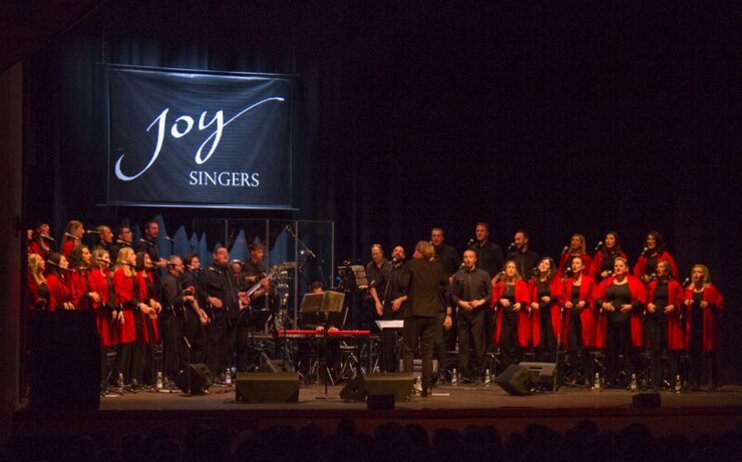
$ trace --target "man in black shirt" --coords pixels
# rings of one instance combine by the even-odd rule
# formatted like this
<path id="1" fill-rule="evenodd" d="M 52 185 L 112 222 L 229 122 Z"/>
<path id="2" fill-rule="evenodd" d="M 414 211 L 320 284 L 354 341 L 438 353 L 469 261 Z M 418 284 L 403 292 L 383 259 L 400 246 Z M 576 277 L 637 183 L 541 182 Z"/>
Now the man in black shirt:
<path id="1" fill-rule="evenodd" d="M 402 279 L 405 259 L 405 254 L 403 246 L 396 246 L 392 252 L 391 268 L 383 296 L 383 313 L 381 318 L 385 320 L 395 320 L 404 319 L 405 308 L 407 299 L 406 292 Z M 397 330 L 385 329 L 382 332 L 382 347 L 383 355 L 381 363 L 381 369 L 385 372 L 396 372 L 398 359 L 395 354 L 397 341 Z"/>
<path id="2" fill-rule="evenodd" d="M 356 328 L 363 329 L 370 329 L 373 317 L 373 313 L 380 318 L 383 314 L 383 302 L 384 292 L 389 275 L 391 271 L 391 262 L 386 259 L 384 255 L 384 251 L 380 244 L 373 244 L 371 248 L 371 261 L 367 263 L 365 268 L 369 285 L 368 295 L 365 299 L 367 308 L 362 312 Z"/>
<path id="3" fill-rule="evenodd" d="M 490 233 L 490 229 L 487 223 L 481 222 L 476 224 L 475 232 L 476 242 L 469 247 L 475 252 L 479 268 L 483 269 L 492 278 L 504 268 L 504 260 L 501 248 L 496 244 L 488 240 Z"/>
<path id="4" fill-rule="evenodd" d="M 434 344 L 434 356 L 438 361 L 439 366 L 437 380 L 442 383 L 445 379 L 445 373 L 447 368 L 446 357 L 447 350 L 451 350 L 455 349 L 456 341 L 456 313 L 451 309 L 449 301 L 447 297 L 445 300 L 441 300 L 437 317 L 437 325 L 436 336 Z M 460 268 L 461 262 L 457 251 L 451 246 L 444 243 L 445 236 L 444 232 L 441 228 L 437 227 L 431 230 L 431 243 L 435 250 L 435 259 L 440 263 L 444 273 L 449 279 L 449 283 L 451 282 L 455 273 Z M 450 318 L 446 321 L 446 313 L 450 314 Z"/>
<path id="5" fill-rule="evenodd" d="M 218 245 L 213 252 L 213 264 L 204 271 L 202 279 L 202 288 L 207 305 L 211 307 L 214 318 L 207 326 L 207 337 L 206 362 L 215 377 L 232 365 L 231 355 L 236 333 L 236 322 L 239 316 L 240 304 L 238 299 L 237 288 L 235 287 L 228 268 L 229 254 L 226 248 Z"/>
<path id="6" fill-rule="evenodd" d="M 533 269 L 537 267 L 539 260 L 538 254 L 529 250 L 528 245 L 529 238 L 527 232 L 524 230 L 519 230 L 515 233 L 513 242 L 514 250 L 508 253 L 507 260 L 512 260 L 515 262 L 517 271 L 523 279 L 527 279 L 531 277 Z"/>
<path id="7" fill-rule="evenodd" d="M 454 275 L 451 291 L 451 300 L 453 305 L 457 307 L 458 314 L 459 346 L 459 369 L 464 380 L 471 381 L 476 380 L 482 373 L 482 367 L 485 350 L 485 317 L 491 298 L 492 287 L 490 278 L 487 272 L 476 267 L 476 254 L 473 250 L 469 249 L 464 252 L 464 268 Z M 475 354 L 475 369 L 472 375 L 469 370 L 469 351 L 470 339 L 473 343 Z"/>
<path id="8" fill-rule="evenodd" d="M 167 264 L 166 260 L 160 256 L 159 250 L 157 246 L 157 239 L 159 235 L 159 226 L 157 222 L 153 220 L 151 220 L 144 224 L 144 237 L 140 239 L 139 243 L 137 246 L 137 252 L 144 252 L 150 255 L 152 263 L 158 270 L 166 268 Z M 160 275 L 160 271 L 154 271 L 153 274 L 156 281 L 159 281 Z"/>
<path id="9" fill-rule="evenodd" d="M 403 333 L 404 345 L 403 352 L 404 372 L 412 372 L 414 352 L 419 342 L 423 369 L 422 373 L 423 397 L 428 396 L 432 371 L 432 358 L 438 308 L 441 299 L 447 296 L 448 279 L 441 269 L 440 263 L 434 261 L 434 248 L 428 241 L 419 241 L 416 246 L 412 259 L 405 264 L 402 279 L 402 285 L 407 289 L 407 303 Z"/>
<path id="10" fill-rule="evenodd" d="M 121 248 L 128 247 L 133 247 L 133 237 L 131 229 L 127 226 L 121 225 L 117 227 L 115 239 L 113 243 L 108 247 L 109 254 L 112 262 L 117 262 L 118 253 Z"/>
<path id="11" fill-rule="evenodd" d="M 248 288 L 261 281 L 266 272 L 264 260 L 264 249 L 262 244 L 255 242 L 249 245 L 249 253 L 250 257 L 247 261 L 243 262 L 243 281 L 242 285 L 245 290 Z M 251 308 L 259 310 L 265 309 L 269 306 L 267 298 L 270 293 L 269 281 L 265 280 L 264 286 L 255 291 L 251 296 Z"/>

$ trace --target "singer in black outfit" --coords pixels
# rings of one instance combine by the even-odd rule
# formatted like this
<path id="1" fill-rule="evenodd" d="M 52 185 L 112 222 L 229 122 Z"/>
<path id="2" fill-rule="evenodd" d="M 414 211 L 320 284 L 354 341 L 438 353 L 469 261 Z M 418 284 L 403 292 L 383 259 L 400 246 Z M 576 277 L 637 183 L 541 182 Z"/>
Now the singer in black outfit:
<path id="1" fill-rule="evenodd" d="M 503 268 L 505 260 L 500 246 L 488 240 L 490 232 L 488 223 L 481 222 L 476 224 L 475 232 L 476 242 L 470 243 L 469 248 L 475 251 L 478 267 L 489 274 L 491 279 Z"/>
<path id="2" fill-rule="evenodd" d="M 491 300 L 492 287 L 490 278 L 487 272 L 476 267 L 476 253 L 470 249 L 464 252 L 464 268 L 455 274 L 451 285 L 450 296 L 452 304 L 457 310 L 459 342 L 459 370 L 464 381 L 474 381 L 483 373 L 482 367 L 485 350 L 485 316 Z M 475 354 L 474 358 L 475 368 L 470 372 L 469 365 L 470 340 L 473 345 Z"/>
<path id="3" fill-rule="evenodd" d="M 361 311 L 360 316 L 351 323 L 354 328 L 365 329 L 372 329 L 372 320 L 374 316 L 380 318 L 383 316 L 383 304 L 384 292 L 391 269 L 391 262 L 385 258 L 383 247 L 379 244 L 373 244 L 371 247 L 371 261 L 368 262 L 365 268 L 369 286 L 368 293 L 364 298 L 365 309 Z"/>
<path id="4" fill-rule="evenodd" d="M 137 246 L 137 252 L 146 252 L 150 257 L 151 261 L 155 268 L 153 274 L 155 282 L 159 283 L 160 279 L 160 269 L 166 268 L 167 264 L 166 260 L 161 257 L 157 244 L 157 239 L 159 235 L 159 224 L 155 221 L 151 220 L 144 224 L 144 237 L 140 239 L 139 243 Z"/>
<path id="5" fill-rule="evenodd" d="M 108 248 L 109 254 L 112 261 L 116 261 L 119 252 L 121 248 L 128 247 L 133 248 L 133 235 L 131 229 L 127 226 L 121 225 L 116 228 L 116 234 L 113 242 Z"/>
<path id="6" fill-rule="evenodd" d="M 419 241 L 416 246 L 413 258 L 405 264 L 402 285 L 406 287 L 408 296 L 403 333 L 404 342 L 403 359 L 405 372 L 412 372 L 414 352 L 419 343 L 423 366 L 422 379 L 423 384 L 422 397 L 428 396 L 432 371 L 432 364 L 433 344 L 436 328 L 435 324 L 438 307 L 441 298 L 446 296 L 448 280 L 441 268 L 440 263 L 433 261 L 435 255 L 433 247 L 428 241 Z"/>
<path id="7" fill-rule="evenodd" d="M 182 322 L 185 312 L 189 308 L 188 301 L 193 299 L 193 295 L 184 294 L 180 277 L 184 270 L 182 259 L 176 255 L 168 257 L 168 272 L 161 278 L 161 298 L 162 312 L 160 319 L 163 349 L 163 374 L 170 379 L 174 379 L 178 373 L 185 365 L 183 352 L 184 348 L 183 341 Z"/>
<path id="8" fill-rule="evenodd" d="M 446 299 L 441 301 L 437 318 L 437 327 L 436 336 L 434 344 L 434 356 L 438 361 L 438 375 L 437 379 L 439 383 L 444 382 L 446 378 L 445 374 L 447 369 L 447 350 L 455 350 L 456 346 L 457 328 L 457 323 L 455 310 L 451 310 L 450 300 Z M 431 242 L 434 248 L 436 261 L 440 262 L 444 273 L 449 279 L 449 284 L 452 280 L 454 275 L 461 265 L 461 261 L 457 252 L 453 247 L 444 243 L 445 236 L 444 232 L 441 228 L 437 227 L 431 230 Z M 450 318 L 446 320 L 447 313 L 450 314 Z"/>
<path id="9" fill-rule="evenodd" d="M 239 305 L 237 291 L 230 276 L 228 266 L 229 254 L 225 246 L 216 247 L 213 253 L 213 263 L 202 275 L 202 288 L 206 301 L 213 311 L 213 319 L 207 327 L 206 331 L 207 335 L 206 362 L 215 377 L 232 365 L 231 355 L 235 339 L 235 327 L 239 312 Z"/>
<path id="10" fill-rule="evenodd" d="M 205 309 L 206 301 L 201 288 L 201 275 L 200 260 L 198 256 L 191 253 L 183 256 L 184 270 L 180 278 L 180 283 L 184 293 L 194 297 L 192 305 L 196 315 L 192 315 L 185 309 L 181 326 L 186 343 L 184 353 L 184 360 L 193 363 L 200 363 L 205 362 L 206 336 L 206 327 L 213 319 Z"/>
<path id="11" fill-rule="evenodd" d="M 403 285 L 403 279 L 405 256 L 404 249 L 400 246 L 396 246 L 392 252 L 392 256 L 391 269 L 384 292 L 383 299 L 383 312 L 382 319 L 387 320 L 395 320 L 404 319 L 407 299 L 406 289 Z M 396 372 L 398 359 L 396 355 L 396 349 L 398 333 L 395 330 L 387 329 L 382 330 L 382 354 L 381 369 L 385 372 Z"/>
<path id="12" fill-rule="evenodd" d="M 517 272 L 525 279 L 538 264 L 539 258 L 538 254 L 528 249 L 529 236 L 525 230 L 519 230 L 515 232 L 513 243 L 514 249 L 508 253 L 507 258 L 508 261 L 515 261 Z"/>

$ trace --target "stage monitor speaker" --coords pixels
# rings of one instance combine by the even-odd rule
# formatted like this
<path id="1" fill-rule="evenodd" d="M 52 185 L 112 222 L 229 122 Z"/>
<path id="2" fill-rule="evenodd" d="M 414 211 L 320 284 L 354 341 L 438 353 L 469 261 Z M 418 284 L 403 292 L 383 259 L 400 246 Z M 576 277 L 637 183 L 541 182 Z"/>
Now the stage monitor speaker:
<path id="1" fill-rule="evenodd" d="M 360 375 L 350 381 L 340 392 L 340 397 L 345 400 L 354 401 L 362 401 L 368 397 L 374 402 L 379 400 L 378 396 L 393 396 L 394 401 L 407 400 L 412 391 L 413 380 L 410 373 L 391 373 Z"/>
<path id="2" fill-rule="evenodd" d="M 536 376 L 530 369 L 522 365 L 510 365 L 508 368 L 495 378 L 495 382 L 509 394 L 514 395 L 530 395 L 537 389 Z"/>
<path id="3" fill-rule="evenodd" d="M 556 383 L 555 380 L 555 375 L 559 373 L 559 369 L 555 363 L 541 362 L 521 362 L 519 365 L 527 368 L 534 374 L 535 380 L 539 390 L 550 391 L 556 391 L 560 387 L 561 377 L 556 376 Z"/>
<path id="4" fill-rule="evenodd" d="M 657 408 L 661 407 L 661 399 L 660 394 L 655 392 L 656 393 L 642 393 L 634 395 L 632 399 L 633 407 L 638 408 Z"/>
<path id="5" fill-rule="evenodd" d="M 203 363 L 193 363 L 188 366 L 187 370 L 183 370 L 176 376 L 175 381 L 176 386 L 184 392 L 194 395 L 203 395 L 213 383 L 213 377 L 211 372 L 207 365 Z M 190 376 L 190 384 L 189 381 L 189 374 Z"/>
<path id="6" fill-rule="evenodd" d="M 299 376 L 295 373 L 275 373 L 248 372 L 244 373 L 238 373 L 236 383 L 236 400 L 241 402 L 254 403 L 275 403 L 298 402 L 299 390 Z"/>

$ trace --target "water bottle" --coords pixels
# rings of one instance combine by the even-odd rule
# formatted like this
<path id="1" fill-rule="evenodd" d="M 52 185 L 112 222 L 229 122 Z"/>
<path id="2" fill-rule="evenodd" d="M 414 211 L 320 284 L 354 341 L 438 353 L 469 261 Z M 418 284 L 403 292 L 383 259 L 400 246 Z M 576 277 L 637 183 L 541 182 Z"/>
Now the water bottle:
<path id="1" fill-rule="evenodd" d="M 414 387 L 416 395 L 417 394 L 422 392 L 422 386 L 421 377 L 416 377 Z"/>
<path id="2" fill-rule="evenodd" d="M 227 368 L 225 372 L 225 384 L 227 385 L 231 385 L 232 383 L 231 371 L 230 368 Z"/>
<path id="3" fill-rule="evenodd" d="M 674 392 L 677 393 L 681 393 L 682 389 L 682 382 L 680 374 L 677 374 L 675 379 Z"/>
<path id="4" fill-rule="evenodd" d="M 637 386 L 637 381 L 636 374 L 634 373 L 632 373 L 629 387 L 631 392 L 636 392 L 638 387 Z"/>
<path id="5" fill-rule="evenodd" d="M 452 369 L 451 378 L 451 385 L 453 386 L 457 386 L 458 382 L 458 376 L 457 369 L 455 368 Z"/>
<path id="6" fill-rule="evenodd" d="M 491 374 L 490 369 L 486 369 L 485 373 L 484 382 L 484 386 L 486 387 L 490 387 L 491 385 Z"/>
<path id="7" fill-rule="evenodd" d="M 158 371 L 157 373 L 156 384 L 156 389 L 158 390 L 162 390 L 163 388 L 163 376 L 162 372 Z"/>
<path id="8" fill-rule="evenodd" d="M 124 388 L 124 380 L 123 373 L 119 373 L 117 379 L 117 387 L 120 388 Z"/>
<path id="9" fill-rule="evenodd" d="M 594 378 L 593 389 L 600 391 L 601 389 L 601 378 L 599 372 L 596 372 Z"/>

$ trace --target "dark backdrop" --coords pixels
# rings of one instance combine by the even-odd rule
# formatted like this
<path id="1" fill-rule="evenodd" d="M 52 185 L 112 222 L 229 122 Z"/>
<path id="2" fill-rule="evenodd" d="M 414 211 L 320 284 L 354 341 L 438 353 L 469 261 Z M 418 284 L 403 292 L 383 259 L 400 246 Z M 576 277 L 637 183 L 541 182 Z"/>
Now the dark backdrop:
<path id="1" fill-rule="evenodd" d="M 617 230 L 633 263 L 648 229 L 658 229 L 686 275 L 692 262 L 706 262 L 728 301 L 725 322 L 725 377 L 740 381 L 742 357 L 732 335 L 742 329 L 742 315 L 735 313 L 740 294 L 734 257 L 740 255 L 739 204 L 735 189 L 739 175 L 740 80 L 739 11 L 720 11 L 705 3 L 579 2 L 520 5 L 489 2 L 457 2 L 441 7 L 425 1 L 391 2 L 183 0 L 110 2 L 29 60 L 28 125 L 25 164 L 25 219 L 29 224 L 50 217 L 56 232 L 73 216 L 87 223 L 115 223 L 126 216 L 141 223 L 156 210 L 99 207 L 105 200 L 105 120 L 103 80 L 98 63 L 297 74 L 294 215 L 298 218 L 335 220 L 337 257 L 366 260 L 371 242 L 412 245 L 436 225 L 446 228 L 448 241 L 461 249 L 479 220 L 491 222 L 496 240 L 505 247 L 518 227 L 529 229 L 532 249 L 555 257 L 574 231 L 587 235 L 591 249 L 609 228 Z M 290 217 L 292 212 L 160 209 L 171 229 L 196 217 Z"/>

